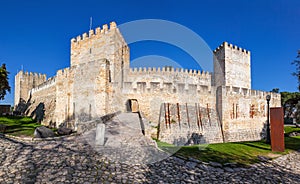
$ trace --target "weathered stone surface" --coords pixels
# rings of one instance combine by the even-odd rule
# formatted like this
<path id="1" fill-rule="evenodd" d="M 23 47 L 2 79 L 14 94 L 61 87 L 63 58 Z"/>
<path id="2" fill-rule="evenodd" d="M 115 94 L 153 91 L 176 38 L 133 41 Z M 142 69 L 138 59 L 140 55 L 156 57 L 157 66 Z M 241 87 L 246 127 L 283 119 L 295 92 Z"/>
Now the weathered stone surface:
<path id="1" fill-rule="evenodd" d="M 64 127 L 59 127 L 57 131 L 58 134 L 61 135 L 70 135 L 72 133 L 72 129 Z"/>
<path id="2" fill-rule="evenodd" d="M 105 136 L 105 124 L 103 124 L 99 123 L 98 125 L 97 123 L 96 129 L 95 144 L 98 145 L 103 146 L 104 144 L 105 138 L 104 140 Z"/>
<path id="3" fill-rule="evenodd" d="M 45 127 L 46 126 L 39 126 L 41 127 L 37 127 L 34 132 L 34 137 L 37 138 L 42 138 L 55 137 L 55 133 L 50 129 Z"/>

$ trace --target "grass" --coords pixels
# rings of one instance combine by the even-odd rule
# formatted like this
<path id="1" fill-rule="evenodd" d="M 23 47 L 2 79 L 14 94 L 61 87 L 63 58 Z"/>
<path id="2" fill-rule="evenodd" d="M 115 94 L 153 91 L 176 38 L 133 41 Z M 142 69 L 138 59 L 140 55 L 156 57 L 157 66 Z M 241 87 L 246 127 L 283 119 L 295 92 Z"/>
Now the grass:
<path id="1" fill-rule="evenodd" d="M 212 161 L 222 163 L 235 163 L 239 165 L 246 166 L 255 163 L 259 162 L 258 156 L 263 156 L 271 159 L 288 153 L 291 151 L 300 149 L 300 136 L 294 137 L 285 137 L 285 152 L 271 152 L 271 146 L 263 141 L 236 142 L 227 143 L 223 143 L 204 145 L 198 145 L 178 147 L 164 142 L 157 141 L 158 146 L 163 150 L 173 153 L 178 156 L 182 156 L 188 158 L 190 157 L 196 159 L 206 162 Z M 290 129 L 290 127 L 285 131 L 300 131 L 297 129 Z"/>
<path id="2" fill-rule="evenodd" d="M 43 125 L 40 125 L 42 124 L 36 122 L 36 121 L 29 117 L 23 117 L 7 116 L 4 116 L 0 117 L 0 126 L 1 124 L 6 126 L 6 130 L 5 130 L 4 134 L 7 134 L 22 137 L 33 137 L 35 128 Z M 0 133 L 2 133 L 1 131 Z"/>
<path id="3" fill-rule="evenodd" d="M 299 132 L 300 134 L 300 128 L 298 128 L 294 126 L 285 126 L 284 128 L 285 134 L 288 134 L 292 132 Z"/>

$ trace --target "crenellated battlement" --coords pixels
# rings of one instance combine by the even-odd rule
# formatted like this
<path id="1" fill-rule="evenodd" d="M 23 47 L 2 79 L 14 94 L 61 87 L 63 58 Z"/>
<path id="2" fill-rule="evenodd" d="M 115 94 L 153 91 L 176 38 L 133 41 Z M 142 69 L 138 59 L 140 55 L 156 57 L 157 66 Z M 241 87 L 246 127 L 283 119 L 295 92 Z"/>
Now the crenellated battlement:
<path id="1" fill-rule="evenodd" d="M 125 82 L 122 91 L 124 94 L 147 93 L 151 93 L 155 92 L 164 93 L 185 94 L 210 93 L 212 92 L 211 87 L 211 86 L 195 84 L 178 83 L 164 82 L 142 82 L 136 81 L 134 82 Z"/>
<path id="2" fill-rule="evenodd" d="M 164 68 L 157 67 L 159 68 L 154 67 L 150 68 L 152 67 L 146 68 L 145 66 L 144 68 L 140 67 L 138 68 L 130 68 L 130 73 L 128 74 L 135 75 L 153 74 L 166 74 L 173 75 L 180 74 L 192 76 L 197 76 L 205 78 L 210 77 L 211 77 L 211 73 L 209 72 L 197 70 L 192 69 L 174 68 L 168 68 L 162 67 Z"/>
<path id="3" fill-rule="evenodd" d="M 250 55 L 250 51 L 247 50 L 237 46 L 229 43 L 227 42 L 223 42 L 220 46 L 216 48 L 213 52 L 216 53 L 220 50 L 224 48 L 228 48 L 232 50 L 236 50 L 241 52 L 242 53 L 249 55 Z"/>
<path id="4" fill-rule="evenodd" d="M 69 66 L 68 68 L 65 68 L 57 71 L 57 76 L 66 76 L 66 78 L 69 74 L 70 70 Z"/>
<path id="5" fill-rule="evenodd" d="M 31 77 L 43 79 L 46 79 L 46 74 L 32 72 L 24 71 L 26 72 L 22 71 L 21 71 L 16 75 L 18 76 L 27 77 Z"/>
<path id="6" fill-rule="evenodd" d="M 257 90 L 250 89 L 238 87 L 228 86 L 223 86 L 224 91 L 225 89 L 225 94 L 228 95 L 237 95 L 235 94 L 243 95 L 244 97 L 248 97 L 265 98 L 266 96 L 267 95 L 271 95 L 273 99 L 274 98 L 280 98 L 280 94 L 269 92 Z"/>
<path id="7" fill-rule="evenodd" d="M 32 89 L 31 88 L 31 92 L 32 94 L 37 92 L 48 88 L 56 84 L 56 77 L 52 77 L 50 78 L 46 81 L 43 83 Z"/>
<path id="8" fill-rule="evenodd" d="M 107 24 L 105 24 L 102 26 L 102 30 L 100 27 L 98 27 L 94 30 L 95 29 L 91 29 L 88 33 L 83 33 L 82 35 L 78 35 L 76 38 L 72 38 L 71 41 L 72 44 L 81 42 L 82 41 L 90 39 L 90 38 L 102 36 L 108 33 L 109 31 L 114 30 L 117 28 L 117 24 L 115 22 L 111 22 L 109 28 Z"/>

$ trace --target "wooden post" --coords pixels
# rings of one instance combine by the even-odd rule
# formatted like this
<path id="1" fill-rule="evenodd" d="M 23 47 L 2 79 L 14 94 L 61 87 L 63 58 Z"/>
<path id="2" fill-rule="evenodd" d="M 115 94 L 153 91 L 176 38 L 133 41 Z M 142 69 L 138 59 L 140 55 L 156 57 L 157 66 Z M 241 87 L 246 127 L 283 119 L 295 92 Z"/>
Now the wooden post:
<path id="1" fill-rule="evenodd" d="M 203 131 L 203 127 L 202 118 L 201 109 L 200 105 L 198 106 L 199 110 L 198 108 L 199 114 L 199 116 L 201 128 Z"/>
<path id="2" fill-rule="evenodd" d="M 210 126 L 211 126 L 211 122 L 210 115 L 209 106 L 207 102 L 207 113 Z"/>
<path id="3" fill-rule="evenodd" d="M 171 104 L 167 103 L 168 119 L 169 128 L 171 128 L 171 124 L 170 111 L 169 105 Z"/>
<path id="4" fill-rule="evenodd" d="M 234 119 L 235 115 L 235 111 L 234 102 L 232 105 L 232 117 L 230 118 Z"/>
<path id="5" fill-rule="evenodd" d="M 177 103 L 177 115 L 179 126 L 179 128 L 181 128 L 180 117 L 180 112 L 179 103 Z"/>
<path id="6" fill-rule="evenodd" d="M 195 104 L 196 118 L 198 129 L 200 129 L 199 120 L 198 107 L 196 102 Z"/>
<path id="7" fill-rule="evenodd" d="M 160 110 L 158 123 L 157 134 L 157 140 L 159 140 L 160 129 L 161 123 L 161 117 L 162 113 L 161 115 L 162 111 L 162 106 L 163 104 L 160 105 Z"/>
<path id="8" fill-rule="evenodd" d="M 167 103 L 164 103 L 164 107 L 165 115 L 165 120 L 166 130 L 168 128 L 167 124 L 168 125 L 167 115 L 166 104 Z"/>
<path id="9" fill-rule="evenodd" d="M 190 121 L 189 116 L 187 103 L 186 102 L 186 108 L 187 118 L 189 129 L 190 127 Z"/>
<path id="10" fill-rule="evenodd" d="M 238 117 L 238 104 L 236 104 L 236 112 L 235 110 L 236 114 L 236 118 L 235 116 L 236 120 Z"/>

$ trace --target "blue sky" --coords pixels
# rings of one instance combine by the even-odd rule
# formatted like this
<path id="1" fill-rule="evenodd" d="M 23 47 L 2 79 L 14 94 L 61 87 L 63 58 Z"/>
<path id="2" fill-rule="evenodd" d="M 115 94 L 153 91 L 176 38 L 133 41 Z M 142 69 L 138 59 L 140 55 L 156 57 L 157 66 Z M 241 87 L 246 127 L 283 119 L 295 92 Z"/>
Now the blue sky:
<path id="1" fill-rule="evenodd" d="M 297 81 L 291 74 L 295 68 L 290 64 L 295 58 L 300 45 L 300 19 L 300 1 L 296 0 L 282 1 L 247 0 L 227 1 L 194 1 L 188 0 L 182 1 L 146 0 L 128 1 L 130 0 L 89 1 L 54 0 L 34 1 L 12 0 L 8 1 L 0 0 L 0 63 L 7 63 L 7 68 L 10 72 L 10 86 L 14 89 L 14 77 L 23 64 L 24 70 L 29 71 L 43 73 L 50 77 L 56 74 L 56 70 L 70 66 L 70 39 L 89 30 L 89 18 L 93 16 L 93 28 L 115 21 L 119 24 L 141 19 L 161 19 L 175 22 L 185 26 L 197 33 L 208 44 L 211 49 L 216 49 L 224 40 L 251 51 L 252 61 L 252 88 L 255 89 L 268 91 L 274 88 L 278 88 L 282 91 L 296 91 Z M 132 59 L 148 55 L 158 55 L 178 61 L 186 68 L 196 68 L 188 54 L 177 48 L 166 44 L 154 42 L 141 42 L 130 45 Z M 13 103 L 13 91 L 2 103 Z"/>

